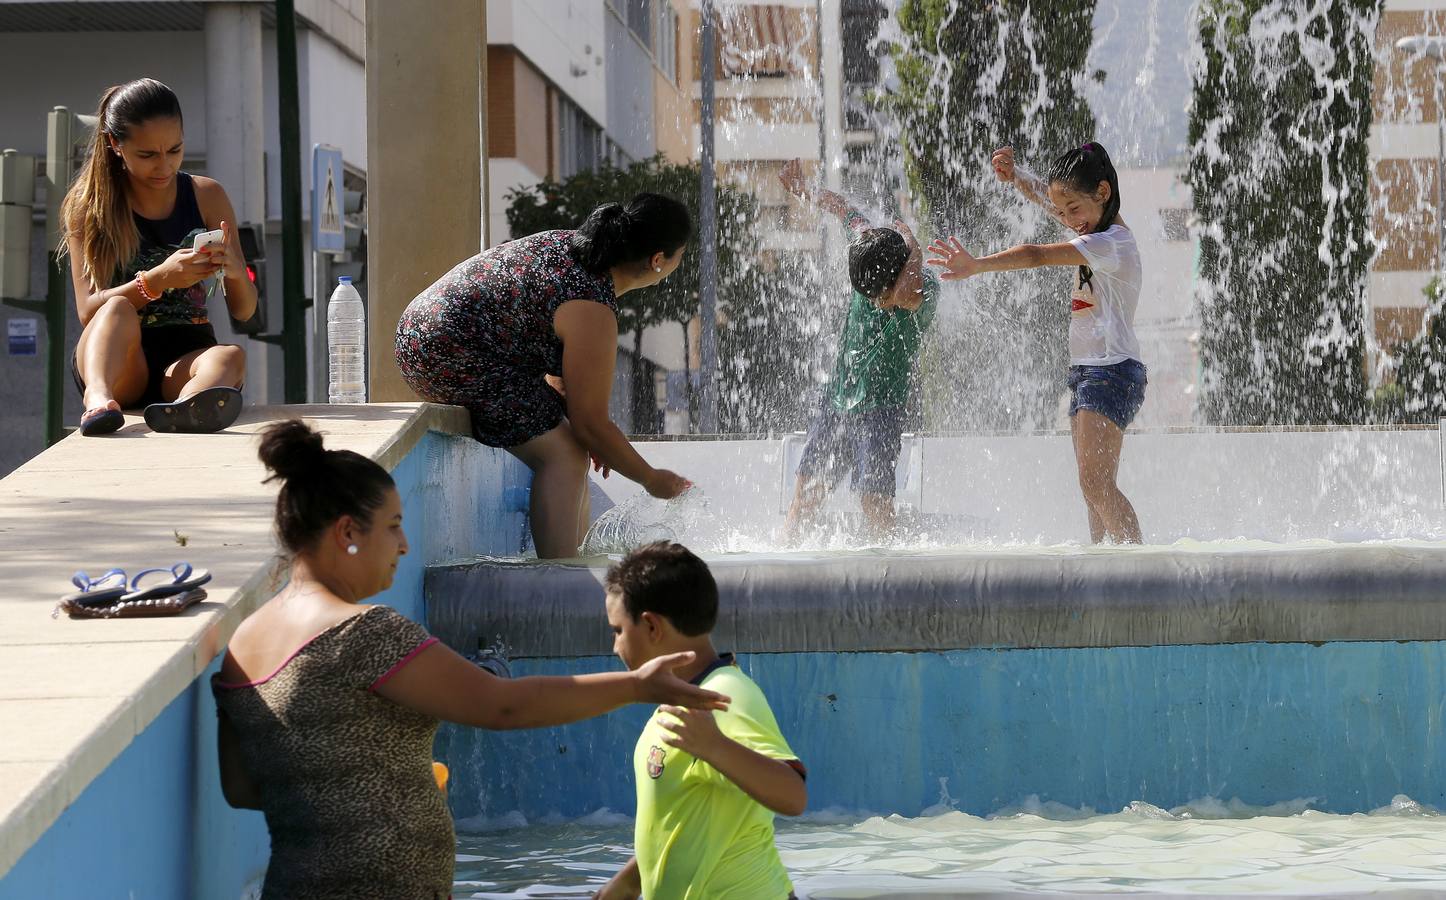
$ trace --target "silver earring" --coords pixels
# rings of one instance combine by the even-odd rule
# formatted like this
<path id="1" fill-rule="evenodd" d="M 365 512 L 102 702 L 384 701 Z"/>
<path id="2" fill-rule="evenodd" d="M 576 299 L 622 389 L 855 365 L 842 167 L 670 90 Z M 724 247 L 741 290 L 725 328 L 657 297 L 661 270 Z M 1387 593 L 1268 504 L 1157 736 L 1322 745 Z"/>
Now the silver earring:
<path id="1" fill-rule="evenodd" d="M 350 555 L 354 556 L 359 553 L 359 549 L 357 545 L 353 544 L 349 544 L 346 549 L 346 552 Z"/>
<path id="2" fill-rule="evenodd" d="M 657 272 L 661 273 L 663 268 L 659 267 L 654 267 L 654 271 Z"/>

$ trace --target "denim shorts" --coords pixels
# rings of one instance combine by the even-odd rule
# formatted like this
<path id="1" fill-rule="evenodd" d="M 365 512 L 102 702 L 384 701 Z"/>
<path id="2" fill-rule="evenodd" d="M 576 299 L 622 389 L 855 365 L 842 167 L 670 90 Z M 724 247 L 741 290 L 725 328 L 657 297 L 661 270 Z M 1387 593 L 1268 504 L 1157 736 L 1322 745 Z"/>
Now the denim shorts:
<path id="1" fill-rule="evenodd" d="M 1106 417 L 1122 430 L 1126 429 L 1139 411 L 1144 400 L 1147 383 L 1147 374 L 1145 364 L 1133 359 L 1127 359 L 1121 362 L 1104 366 L 1070 366 L 1068 384 L 1071 394 L 1069 414 L 1072 418 L 1079 410 L 1090 410 Z"/>
<path id="2" fill-rule="evenodd" d="M 888 407 L 856 412 L 839 410 L 827 401 L 811 425 L 797 473 L 804 478 L 823 480 L 831 487 L 845 475 L 851 474 L 853 487 L 856 491 L 893 498 L 896 490 L 896 467 L 902 444 L 904 410 L 900 407 Z"/>

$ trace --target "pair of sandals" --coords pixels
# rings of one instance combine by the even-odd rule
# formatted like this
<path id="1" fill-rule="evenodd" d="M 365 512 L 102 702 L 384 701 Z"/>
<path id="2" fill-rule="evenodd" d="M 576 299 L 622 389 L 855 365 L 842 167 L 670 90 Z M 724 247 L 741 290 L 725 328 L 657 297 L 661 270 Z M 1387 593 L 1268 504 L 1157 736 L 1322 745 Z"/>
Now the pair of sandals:
<path id="1" fill-rule="evenodd" d="M 210 433 L 222 430 L 235 423 L 242 409 L 242 392 L 236 388 L 219 386 L 202 390 L 191 396 L 168 403 L 154 403 L 145 407 L 143 415 L 147 425 L 154 431 L 161 433 Z M 119 409 L 101 408 L 87 411 L 80 421 L 80 434 L 87 436 L 99 436 L 113 433 L 121 428 L 126 420 Z"/>
<path id="2" fill-rule="evenodd" d="M 123 569 L 113 568 L 93 579 L 83 571 L 75 573 L 71 581 L 80 590 L 62 597 L 52 613 L 52 619 L 64 611 L 72 618 L 109 618 L 165 616 L 177 614 L 206 598 L 206 592 L 200 587 L 210 581 L 212 576 L 207 570 L 194 570 L 188 562 L 178 562 L 170 568 L 147 568 L 128 578 Z"/>

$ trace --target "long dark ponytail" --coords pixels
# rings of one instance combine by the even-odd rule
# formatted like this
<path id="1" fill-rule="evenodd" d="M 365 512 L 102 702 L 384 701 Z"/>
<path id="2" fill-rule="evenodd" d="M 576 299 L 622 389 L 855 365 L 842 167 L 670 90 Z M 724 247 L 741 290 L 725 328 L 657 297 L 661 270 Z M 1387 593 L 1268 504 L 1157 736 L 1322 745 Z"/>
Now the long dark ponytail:
<path id="1" fill-rule="evenodd" d="M 80 250 L 80 258 L 72 262 L 97 289 L 109 288 L 117 267 L 133 257 L 139 245 L 139 234 L 134 223 L 125 186 L 124 168 L 119 157 L 110 150 L 109 139 L 123 143 L 132 128 L 152 119 L 170 117 L 182 120 L 181 107 L 175 94 L 168 86 L 152 78 L 142 78 L 123 84 L 110 87 L 103 93 L 96 115 L 97 123 L 92 136 L 90 152 L 83 168 L 65 196 L 61 208 L 64 238 L 75 238 Z M 62 239 L 57 251 L 63 254 L 68 250 L 68 240 Z"/>
<path id="2" fill-rule="evenodd" d="M 1048 180 L 1050 184 L 1058 182 L 1080 193 L 1093 194 L 1101 181 L 1108 183 L 1111 192 L 1099 221 L 1093 229 L 1094 233 L 1106 231 L 1112 226 L 1120 210 L 1121 204 L 1118 177 L 1114 166 L 1104 147 L 1097 142 L 1090 141 L 1078 148 L 1070 150 L 1056 158 L 1051 166 Z M 1091 285 L 1092 273 L 1090 267 L 1081 265 L 1078 270 L 1080 287 Z"/>
<path id="3" fill-rule="evenodd" d="M 686 206 L 678 200 L 660 194 L 644 192 L 635 196 L 626 207 L 618 203 L 606 203 L 596 207 L 571 238 L 571 254 L 578 263 L 593 274 L 603 274 L 616 265 L 643 261 L 660 252 L 670 256 L 687 243 L 693 225 Z"/>

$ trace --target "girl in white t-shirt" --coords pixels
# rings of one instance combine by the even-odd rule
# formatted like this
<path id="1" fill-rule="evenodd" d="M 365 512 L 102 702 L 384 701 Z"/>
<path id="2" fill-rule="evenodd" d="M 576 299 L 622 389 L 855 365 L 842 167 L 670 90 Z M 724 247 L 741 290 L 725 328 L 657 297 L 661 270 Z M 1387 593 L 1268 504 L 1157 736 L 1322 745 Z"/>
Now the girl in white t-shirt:
<path id="1" fill-rule="evenodd" d="M 1092 542 L 1140 543 L 1142 534 L 1134 509 L 1115 483 L 1124 432 L 1143 402 L 1147 378 L 1132 324 L 1141 285 L 1141 264 L 1134 237 L 1121 218 L 1118 178 L 1107 152 L 1092 141 L 1057 158 L 1044 181 L 1015 166 L 1012 148 L 1005 147 L 993 153 L 992 164 L 998 180 L 1015 184 L 1023 196 L 1039 204 L 1078 236 L 1067 242 L 1042 245 L 1021 245 L 996 254 L 977 258 L 967 252 L 957 238 L 935 240 L 929 249 L 934 255 L 927 263 L 944 268 L 942 279 L 963 279 L 979 273 L 1051 266 L 1077 266 L 1076 284 L 1070 298 L 1070 416 L 1081 490 L 1086 501 Z"/>

